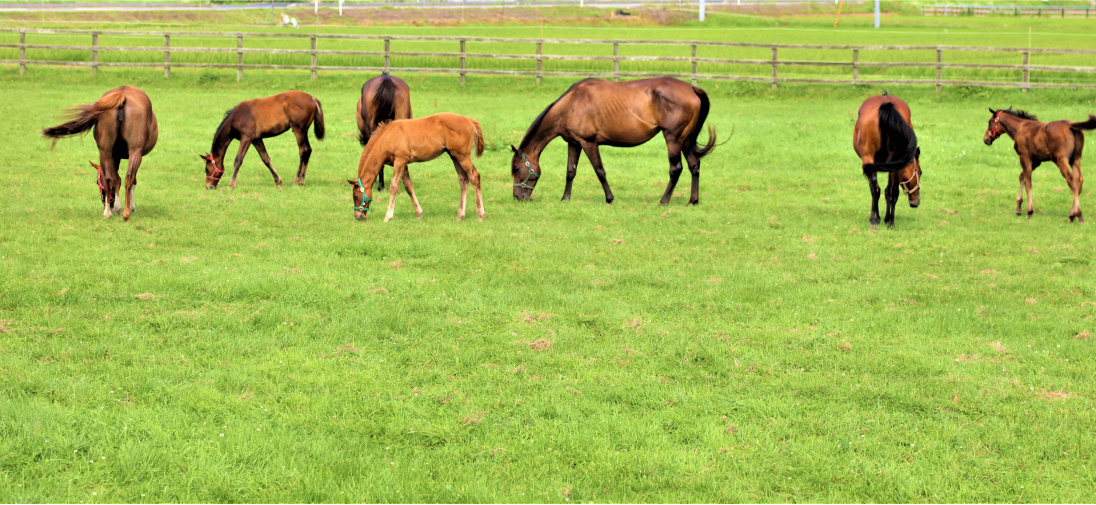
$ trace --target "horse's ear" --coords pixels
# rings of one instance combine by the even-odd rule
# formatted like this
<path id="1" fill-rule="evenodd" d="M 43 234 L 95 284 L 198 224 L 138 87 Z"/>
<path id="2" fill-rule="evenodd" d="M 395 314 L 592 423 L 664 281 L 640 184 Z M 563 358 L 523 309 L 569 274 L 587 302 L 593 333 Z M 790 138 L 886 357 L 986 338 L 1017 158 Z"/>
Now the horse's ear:
<path id="1" fill-rule="evenodd" d="M 97 170 L 101 170 L 101 166 L 89 160 L 89 164 Z"/>
<path id="2" fill-rule="evenodd" d="M 357 186 L 357 181 L 356 181 L 352 179 L 347 179 L 346 182 L 352 186 Z"/>
<path id="3" fill-rule="evenodd" d="M 211 154 L 199 154 L 200 158 L 204 160 L 209 161 L 211 160 Z"/>
<path id="4" fill-rule="evenodd" d="M 991 108 L 988 108 L 991 113 L 992 114 L 996 114 L 997 111 Z"/>
<path id="5" fill-rule="evenodd" d="M 514 154 L 518 154 L 518 149 L 512 145 L 510 145 L 511 148 Z"/>

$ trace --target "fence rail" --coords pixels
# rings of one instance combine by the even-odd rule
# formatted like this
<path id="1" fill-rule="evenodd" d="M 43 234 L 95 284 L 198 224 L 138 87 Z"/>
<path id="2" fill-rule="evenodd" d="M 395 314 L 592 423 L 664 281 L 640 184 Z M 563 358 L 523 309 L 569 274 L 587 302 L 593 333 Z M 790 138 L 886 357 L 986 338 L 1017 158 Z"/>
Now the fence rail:
<path id="1" fill-rule="evenodd" d="M 943 85 L 990 86 L 1021 88 L 1082 87 L 1096 89 L 1096 66 L 1030 64 L 1031 55 L 1096 55 L 1096 50 L 1074 49 L 953 46 L 878 46 L 767 44 L 728 42 L 657 40 L 526 39 L 471 37 L 192 32 L 156 32 L 32 29 L 0 29 L 0 36 L 18 34 L 18 43 L 0 43 L 0 50 L 18 50 L 18 59 L 0 59 L 0 64 L 16 64 L 21 75 L 28 65 L 87 66 L 95 75 L 100 67 L 162 68 L 167 79 L 175 68 L 236 69 L 238 81 L 246 70 L 306 70 L 315 80 L 320 72 L 382 72 L 458 74 L 462 85 L 468 75 L 506 75 L 535 77 L 538 83 L 546 76 L 572 76 L 612 78 L 670 75 L 684 79 L 768 82 L 775 88 L 780 83 L 875 84 L 935 85 L 938 91 Z M 621 55 L 621 46 L 660 46 L 689 51 L 690 56 L 640 55 Z M 802 50 L 847 51 L 848 58 L 840 61 L 781 57 L 785 54 Z M 544 47 L 573 45 L 600 46 L 605 55 L 544 54 Z M 945 62 L 945 55 L 979 55 L 989 51 L 1018 63 Z M 103 61 L 103 53 L 135 53 L 163 51 L 163 61 Z M 535 62 L 535 70 L 476 68 L 468 62 L 497 60 Z M 245 54 L 307 57 L 308 64 L 245 63 Z M 104 45 L 99 42 L 102 36 L 162 38 L 164 45 Z M 764 58 L 723 58 L 698 56 L 699 47 L 709 52 L 731 48 L 772 55 Z M 244 47 L 245 38 L 267 40 L 309 41 L 308 49 L 277 47 Z M 235 63 L 198 62 L 172 58 L 172 53 L 193 54 L 236 55 Z M 497 53 L 468 51 L 468 44 L 504 44 L 510 49 L 528 43 L 530 52 Z M 89 44 L 28 43 L 28 36 L 88 36 Z M 383 42 L 383 50 L 318 49 L 319 40 L 331 44 Z M 337 56 L 383 59 L 383 65 L 332 65 L 322 60 Z M 453 46 L 449 51 L 395 51 L 393 45 L 426 42 Z M 606 65 L 594 70 L 544 69 L 545 62 L 592 62 Z M 87 52 L 89 58 L 77 60 L 46 57 L 28 58 L 28 50 L 40 54 L 47 51 Z M 914 79 L 886 74 L 886 68 L 934 69 L 936 74 Z M 945 70 L 973 69 L 994 71 L 990 78 L 948 78 Z M 393 65 L 393 59 L 417 58 L 444 58 L 448 62 L 425 66 Z M 847 74 L 817 76 L 787 75 L 791 70 L 809 67 L 841 72 L 847 68 Z M 912 52 L 928 52 L 936 57 L 923 61 L 906 61 L 893 55 L 905 56 Z M 885 52 L 893 61 L 864 61 L 865 52 Z M 643 70 L 655 63 L 681 63 L 670 71 Z M 212 38 L 222 47 L 201 47 L 192 43 Z M 621 63 L 634 64 L 638 71 L 621 71 Z M 1034 75 L 1037 71 L 1048 73 L 1045 79 Z M 877 69 L 873 75 L 863 75 L 866 69 Z M 741 71 L 741 67 L 753 68 L 753 72 Z"/>
<path id="2" fill-rule="evenodd" d="M 1088 18 L 1096 16 L 1096 9 L 1090 7 L 1068 6 L 1026 6 L 962 5 L 930 5 L 921 7 L 922 16 L 979 16 L 1002 15 L 1037 17 L 1081 17 Z"/>

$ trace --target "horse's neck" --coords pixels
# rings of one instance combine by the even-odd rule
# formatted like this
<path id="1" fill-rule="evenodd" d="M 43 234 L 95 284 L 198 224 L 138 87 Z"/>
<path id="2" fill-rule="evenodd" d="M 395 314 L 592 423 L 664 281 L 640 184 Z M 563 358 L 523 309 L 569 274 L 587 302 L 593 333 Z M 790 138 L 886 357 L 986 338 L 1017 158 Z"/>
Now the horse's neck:
<path id="1" fill-rule="evenodd" d="M 1030 123 L 1036 126 L 1043 124 L 1036 120 L 1027 119 L 1009 115 L 1002 115 L 1002 118 L 1000 122 L 1004 127 L 1007 134 L 1014 140 L 1016 139 L 1016 135 L 1020 128 Z"/>
<path id="2" fill-rule="evenodd" d="M 212 158 L 223 160 L 229 145 L 232 140 L 230 133 L 231 127 L 225 126 L 216 132 L 211 149 Z"/>
<path id="3" fill-rule="evenodd" d="M 387 157 L 379 145 L 375 145 L 368 152 L 364 153 L 362 162 L 361 160 L 358 174 L 364 185 L 369 186 L 375 179 L 383 167 Z"/>
<path id="4" fill-rule="evenodd" d="M 561 134 L 553 121 L 550 125 L 546 117 L 538 129 L 533 135 L 528 143 L 521 150 L 530 158 L 538 160 L 541 153 L 551 141 Z"/>

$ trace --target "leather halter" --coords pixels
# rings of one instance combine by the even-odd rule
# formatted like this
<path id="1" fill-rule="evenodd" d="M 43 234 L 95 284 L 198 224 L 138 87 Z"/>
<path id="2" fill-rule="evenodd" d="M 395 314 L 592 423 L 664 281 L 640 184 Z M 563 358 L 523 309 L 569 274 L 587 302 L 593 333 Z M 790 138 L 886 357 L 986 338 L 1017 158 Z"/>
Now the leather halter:
<path id="1" fill-rule="evenodd" d="M 224 169 L 217 166 L 215 159 L 211 157 L 209 161 L 213 166 L 214 169 L 211 175 L 207 175 L 207 183 L 219 182 L 225 171 Z"/>
<path id="2" fill-rule="evenodd" d="M 1004 111 L 1000 109 L 994 116 L 992 125 L 987 128 L 987 134 L 989 134 L 991 142 L 995 140 L 1001 136 L 1005 132 L 1003 128 L 1001 128 L 999 122 L 1000 118 Z"/>
<path id="3" fill-rule="evenodd" d="M 911 195 L 915 191 L 919 190 L 920 186 L 920 173 L 915 173 L 911 178 L 905 181 L 900 183 L 900 186 L 907 196 Z M 915 179 L 917 179 L 917 185 L 912 189 L 908 189 L 908 184 Z"/>
<path id="4" fill-rule="evenodd" d="M 541 176 L 532 170 L 530 163 L 523 152 L 520 153 L 524 161 L 525 166 L 528 170 L 528 174 L 522 182 L 518 184 L 514 184 L 513 186 L 518 187 L 532 191 L 535 186 L 531 186 L 527 185 L 530 178 L 535 176 L 538 180 Z"/>

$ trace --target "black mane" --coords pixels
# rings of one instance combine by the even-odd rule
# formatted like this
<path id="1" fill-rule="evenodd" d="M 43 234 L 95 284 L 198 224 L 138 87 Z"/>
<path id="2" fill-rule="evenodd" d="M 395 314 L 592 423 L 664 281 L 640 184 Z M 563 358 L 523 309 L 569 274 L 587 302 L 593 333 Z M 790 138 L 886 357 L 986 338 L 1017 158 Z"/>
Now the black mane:
<path id="1" fill-rule="evenodd" d="M 227 120 L 232 114 L 236 109 L 238 107 L 234 107 L 226 111 L 224 117 L 215 132 L 214 139 L 214 144 L 216 144 L 218 138 L 221 136 L 222 130 L 227 122 Z"/>
<path id="2" fill-rule="evenodd" d="M 579 81 L 571 85 L 571 87 L 558 98 L 545 108 L 533 121 L 519 145 L 519 151 L 524 149 L 531 140 L 532 134 L 538 130 L 544 118 L 554 105 L 573 90 L 577 86 L 582 83 L 594 79 L 588 78 Z"/>
<path id="3" fill-rule="evenodd" d="M 1031 114 L 1023 110 L 1018 110 L 1006 109 L 1001 111 L 1003 112 L 1023 119 L 1033 120 L 1037 120 L 1037 117 L 1033 114 Z"/>

